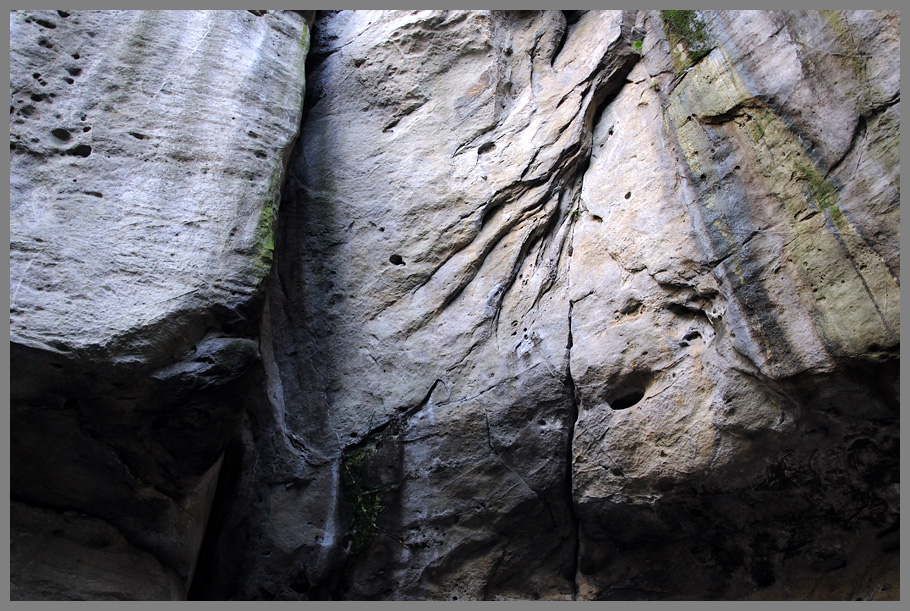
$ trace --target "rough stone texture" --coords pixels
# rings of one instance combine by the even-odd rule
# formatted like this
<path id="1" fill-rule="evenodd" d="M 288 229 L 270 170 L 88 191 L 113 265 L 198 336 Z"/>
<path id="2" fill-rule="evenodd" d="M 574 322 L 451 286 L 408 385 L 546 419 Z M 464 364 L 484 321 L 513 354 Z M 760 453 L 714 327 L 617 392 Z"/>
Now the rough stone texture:
<path id="1" fill-rule="evenodd" d="M 704 23 L 706 56 L 693 63 L 685 39 L 671 47 L 660 12 L 363 12 L 325 12 L 315 21 L 306 117 L 282 206 L 279 252 L 262 331 L 265 392 L 250 411 L 224 475 L 226 506 L 203 554 L 196 596 L 235 598 L 455 599 L 892 598 L 900 594 L 897 580 L 899 291 L 898 18 L 896 13 L 704 13 L 687 17 Z"/>
<path id="2" fill-rule="evenodd" d="M 114 12 L 15 11 L 10 14 L 10 184 L 11 464 L 11 498 L 26 504 L 91 516 L 68 519 L 62 540 L 46 534 L 57 517 L 23 522 L 22 538 L 13 538 L 12 592 L 19 598 L 164 598 L 184 596 L 191 581 L 225 447 L 242 412 L 245 372 L 259 359 L 257 336 L 263 281 L 271 265 L 273 220 L 286 160 L 299 128 L 309 30 L 300 14 L 281 12 L 257 16 L 245 11 Z M 83 541 L 97 531 L 116 543 L 110 548 Z M 149 568 L 144 583 L 137 572 Z"/>
<path id="3" fill-rule="evenodd" d="M 580 416 L 575 429 L 573 490 L 580 522 L 580 598 L 871 597 L 881 585 L 855 578 L 850 588 L 825 574 L 849 563 L 851 572 L 864 563 L 848 548 L 881 547 L 875 536 L 897 524 L 897 394 L 879 381 L 895 380 L 899 332 L 899 285 L 896 271 L 875 237 L 896 230 L 898 168 L 867 146 L 883 137 L 895 145 L 898 133 L 887 127 L 866 138 L 868 126 L 896 107 L 896 84 L 873 103 L 835 97 L 823 112 L 843 114 L 820 122 L 821 102 L 803 98 L 796 117 L 792 101 L 779 105 L 775 92 L 804 90 L 812 84 L 811 53 L 834 55 L 843 63 L 862 61 L 833 40 L 829 24 L 863 20 L 858 16 L 756 14 L 720 13 L 708 21 L 718 46 L 672 87 L 649 82 L 660 74 L 636 68 L 631 83 L 608 110 L 594 135 L 595 149 L 581 202 L 592 219 L 576 230 L 576 255 L 608 255 L 601 268 L 586 266 L 574 287 L 572 371 L 580 398 Z M 794 60 L 771 73 L 726 52 L 748 46 L 753 63 L 765 45 Z M 866 74 L 834 65 L 825 74 L 846 92 L 873 90 Z M 892 197 L 877 209 L 842 184 L 879 182 Z M 890 17 L 865 16 L 866 27 L 889 41 L 898 36 Z M 652 29 L 643 46 L 652 54 L 662 41 Z M 854 162 L 845 173 L 842 160 L 849 155 L 870 161 L 866 167 Z M 879 455 L 875 469 L 858 455 Z M 666 563 L 642 570 L 656 557 Z"/>
<path id="4" fill-rule="evenodd" d="M 255 297 L 269 263 L 256 226 L 269 225 L 283 156 L 296 128 L 279 110 L 302 104 L 301 46 L 268 60 L 297 76 L 274 90 L 241 94 L 234 120 L 279 108 L 271 132 L 227 123 L 225 139 L 259 175 L 242 191 L 226 171 L 191 192 L 221 194 L 203 207 L 210 216 L 224 209 L 217 229 L 183 216 L 186 206 L 139 208 L 152 225 L 188 221 L 197 237 L 159 243 L 149 228 L 137 247 L 128 237 L 86 259 L 85 237 L 35 229 L 55 200 L 36 196 L 11 214 L 13 232 L 13 499 L 83 513 L 116 526 L 130 544 L 155 556 L 164 593 L 172 570 L 196 599 L 899 599 L 899 15 L 894 12 L 679 12 L 675 17 L 656 11 L 330 11 L 316 14 L 302 127 L 282 191 L 274 264 L 262 301 Z M 58 240 L 69 278 L 92 278 L 83 294 L 96 296 L 122 254 L 135 252 L 149 268 L 134 275 L 143 323 L 108 296 L 102 313 L 68 304 L 25 267 L 65 279 L 24 246 L 29 235 Z M 13 106 L 13 193 L 26 192 L 39 168 L 94 160 L 32 153 Z M 231 28 L 200 26 L 174 38 L 177 73 Z M 298 35 L 307 30 L 299 15 L 235 13 L 206 18 L 265 32 L 271 23 Z M 109 179 L 101 168 L 71 178 L 107 180 L 92 203 L 132 176 Z M 11 76 L 38 88 L 45 71 L 11 65 Z M 224 116 L 183 99 L 192 125 Z M 60 450 L 33 462 L 18 460 L 49 438 Z M 54 526 L 22 518 L 19 529 L 34 541 Z M 16 27 L 48 28 L 29 13 L 14 13 Z M 230 62 L 210 61 L 250 87 L 261 77 L 234 74 Z M 110 566 L 112 552 L 61 552 L 93 556 L 92 566 Z M 114 94 L 98 120 L 118 121 Z M 109 34 L 129 58 L 129 32 Z M 228 278 L 244 287 L 234 297 L 217 287 Z M 96 549 L 68 534 L 65 549 Z M 256 162 L 255 145 L 271 142 L 266 159 Z M 192 92 L 209 82 L 190 68 Z M 170 89 L 154 78 L 147 99 Z M 182 301 L 146 305 L 197 288 Z M 95 226 L 120 227 L 100 214 Z M 259 39 L 242 29 L 237 41 Z"/>
<path id="5" fill-rule="evenodd" d="M 10 549 L 11 581 L 10 600 L 173 600 L 185 597 L 185 586 L 182 579 L 148 553 L 140 551 L 126 541 L 119 531 L 105 522 L 71 511 L 60 513 L 12 502 L 10 518 Z"/>

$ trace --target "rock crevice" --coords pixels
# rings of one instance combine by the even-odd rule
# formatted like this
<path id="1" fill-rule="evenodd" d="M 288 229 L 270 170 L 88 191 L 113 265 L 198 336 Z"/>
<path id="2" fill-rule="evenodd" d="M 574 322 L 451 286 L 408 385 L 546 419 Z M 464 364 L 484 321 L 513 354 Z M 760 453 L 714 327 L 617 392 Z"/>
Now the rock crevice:
<path id="1" fill-rule="evenodd" d="M 899 515 L 899 14 L 886 11 L 350 11 L 102 12 L 18 11 L 11 14 L 11 301 L 14 544 L 13 597 L 143 597 L 256 600 L 377 599 L 899 599 L 897 539 Z M 142 585 L 124 562 L 152 575 Z M 36 457 L 37 443 L 55 448 Z"/>

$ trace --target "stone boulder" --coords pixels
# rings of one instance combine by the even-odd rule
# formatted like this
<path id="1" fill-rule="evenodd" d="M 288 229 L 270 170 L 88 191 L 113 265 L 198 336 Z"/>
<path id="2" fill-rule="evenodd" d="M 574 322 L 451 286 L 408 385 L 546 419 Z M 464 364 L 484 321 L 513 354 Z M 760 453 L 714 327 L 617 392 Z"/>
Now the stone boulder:
<path id="1" fill-rule="evenodd" d="M 185 596 L 192 578 L 224 449 L 243 411 L 247 372 L 258 360 L 258 321 L 266 275 L 273 255 L 273 226 L 285 165 L 299 129 L 309 35 L 303 16 L 285 12 L 256 15 L 243 11 L 60 11 L 14 11 L 10 15 L 10 179 L 11 498 L 23 508 L 14 529 L 12 591 L 19 598 L 165 598 Z M 159 577 L 142 584 L 136 571 L 148 565 Z M 101 534 L 113 547 L 92 544 Z M 74 566 L 88 565 L 83 580 Z"/>

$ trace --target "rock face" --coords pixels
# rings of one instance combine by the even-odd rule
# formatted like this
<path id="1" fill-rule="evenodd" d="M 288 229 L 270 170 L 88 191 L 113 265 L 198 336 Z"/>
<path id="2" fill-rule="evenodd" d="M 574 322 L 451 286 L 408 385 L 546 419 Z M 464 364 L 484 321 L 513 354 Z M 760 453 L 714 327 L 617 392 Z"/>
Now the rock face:
<path id="1" fill-rule="evenodd" d="M 181 597 L 220 599 L 899 599 L 899 15 L 892 12 L 495 11 L 341 11 L 316 14 L 304 102 L 302 59 L 309 47 L 307 23 L 294 13 L 13 13 L 11 48 L 11 227 L 13 591 L 18 598 Z M 51 74 L 96 52 L 93 68 Z M 138 585 L 124 559 L 158 577 Z M 270 231 L 280 189 L 275 242 Z M 76 558 L 90 579 L 77 581 Z M 50 439 L 56 451 L 36 453 Z"/>
<path id="2" fill-rule="evenodd" d="M 191 581 L 223 452 L 241 414 L 245 372 L 258 360 L 258 317 L 273 248 L 272 225 L 285 163 L 300 125 L 308 31 L 303 18 L 291 12 L 256 16 L 248 12 L 99 12 L 25 11 L 11 13 L 10 218 L 11 434 L 11 499 L 40 509 L 20 509 L 29 518 L 14 522 L 13 564 L 33 552 L 45 549 L 49 558 L 13 567 L 11 597 L 184 597 Z M 84 544 L 81 532 L 104 532 L 105 545 Z M 73 562 L 90 565 L 91 578 L 72 571 Z M 49 510 L 71 512 L 76 517 L 54 516 Z"/>

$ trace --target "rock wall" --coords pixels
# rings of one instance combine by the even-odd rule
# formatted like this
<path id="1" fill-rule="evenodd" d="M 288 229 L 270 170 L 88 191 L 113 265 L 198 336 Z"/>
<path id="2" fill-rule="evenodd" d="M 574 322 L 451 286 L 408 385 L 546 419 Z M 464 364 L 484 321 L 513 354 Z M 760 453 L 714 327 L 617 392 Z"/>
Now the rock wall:
<path id="1" fill-rule="evenodd" d="M 118 588 L 119 596 L 233 599 L 898 599 L 899 445 L 899 14 L 892 12 L 493 11 L 329 11 L 315 15 L 304 104 L 302 60 L 310 46 L 304 17 L 291 13 L 13 13 L 11 125 L 11 291 L 13 410 L 14 559 L 40 554 L 37 539 L 57 542 L 29 572 L 14 560 L 12 591 L 22 597 L 99 597 Z M 107 577 L 113 588 L 34 585 L 74 555 Z M 123 554 L 161 566 L 153 594 L 115 570 Z M 84 73 L 50 74 L 106 36 L 117 43 Z M 304 119 L 281 192 L 273 244 L 270 227 L 302 109 Z M 115 528 L 102 547 L 85 534 Z M 59 449 L 42 455 L 34 447 L 47 438 Z"/>
<path id="2" fill-rule="evenodd" d="M 223 453 L 245 406 L 237 393 L 247 386 L 245 373 L 258 359 L 258 319 L 273 249 L 274 214 L 285 165 L 300 124 L 308 30 L 303 18 L 295 13 L 111 11 L 98 12 L 20 11 L 10 13 L 10 181 L 11 499 L 18 503 L 12 517 L 12 598 L 184 597 L 191 581 Z M 19 547 L 48 551 L 42 562 L 20 562 Z M 93 574 L 58 569 L 63 561 L 87 564 Z M 82 530 L 106 534 L 81 537 Z"/>

